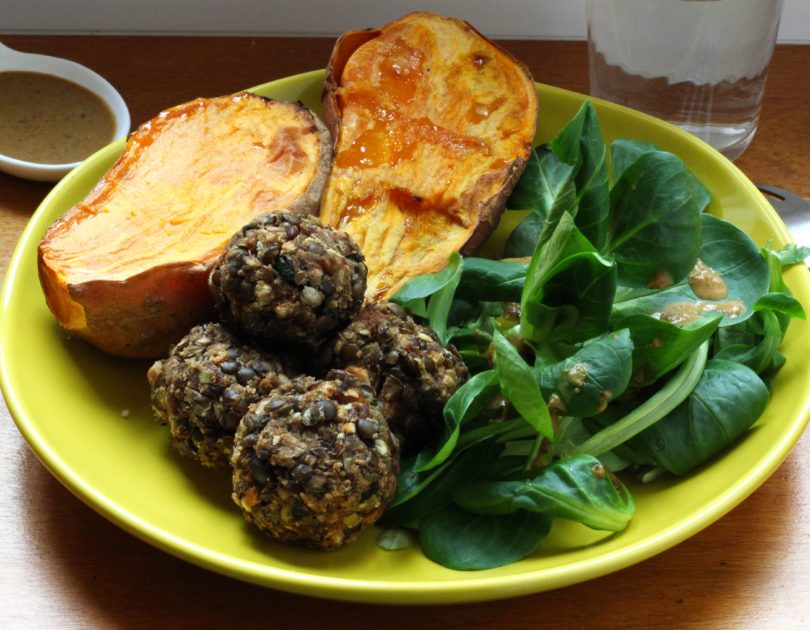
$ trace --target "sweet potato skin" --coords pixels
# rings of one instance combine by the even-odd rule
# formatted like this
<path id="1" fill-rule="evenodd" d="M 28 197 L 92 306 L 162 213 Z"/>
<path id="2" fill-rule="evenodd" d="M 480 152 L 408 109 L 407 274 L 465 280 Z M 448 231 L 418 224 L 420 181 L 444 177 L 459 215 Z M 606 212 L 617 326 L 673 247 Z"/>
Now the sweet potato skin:
<path id="1" fill-rule="evenodd" d="M 110 354 L 131 358 L 153 358 L 165 355 L 170 345 L 197 323 L 210 319 L 212 315 L 212 301 L 206 285 L 200 278 L 206 279 L 211 265 L 177 263 L 154 268 L 122 281 L 94 280 L 67 285 L 67 296 L 70 302 L 61 306 L 55 304 L 53 298 L 47 301 L 53 313 L 60 313 L 74 305 L 80 305 L 79 317 L 59 322 L 65 329 Z M 51 276 L 39 271 L 43 287 Z M 63 291 L 56 289 L 45 293 L 51 296 L 61 295 Z"/>
<path id="2" fill-rule="evenodd" d="M 337 95 L 340 79 L 346 64 L 352 53 L 365 43 L 379 36 L 379 29 L 366 29 L 348 31 L 340 36 L 334 46 L 327 66 L 322 95 L 322 101 L 323 119 L 331 134 L 332 139 L 336 146 L 339 138 L 340 120 L 340 110 Z"/>
<path id="3" fill-rule="evenodd" d="M 322 95 L 324 118 L 335 143 L 335 158 L 321 205 L 321 220 L 347 230 L 359 243 L 369 262 L 369 297 L 380 300 L 391 295 L 411 277 L 441 269 L 452 251 L 472 254 L 497 225 L 509 194 L 525 168 L 535 133 L 538 107 L 535 86 L 527 68 L 464 21 L 418 11 L 381 28 L 348 32 L 339 38 L 330 57 Z M 374 135 L 381 124 L 391 125 L 382 145 Z M 471 167 L 467 181 L 454 170 Z M 456 93 L 445 85 L 461 86 Z"/>
<path id="4" fill-rule="evenodd" d="M 135 358 L 153 358 L 165 355 L 170 345 L 183 336 L 193 325 L 213 317 L 213 299 L 207 287 L 208 276 L 230 236 L 245 223 L 266 211 L 316 212 L 331 158 L 331 139 L 325 126 L 302 104 L 273 101 L 253 94 L 242 93 L 209 99 L 199 99 L 174 107 L 144 124 L 129 138 L 123 154 L 87 197 L 59 218 L 47 231 L 38 247 L 38 271 L 46 302 L 62 328 L 113 355 Z M 257 132 L 248 122 L 256 122 Z"/>

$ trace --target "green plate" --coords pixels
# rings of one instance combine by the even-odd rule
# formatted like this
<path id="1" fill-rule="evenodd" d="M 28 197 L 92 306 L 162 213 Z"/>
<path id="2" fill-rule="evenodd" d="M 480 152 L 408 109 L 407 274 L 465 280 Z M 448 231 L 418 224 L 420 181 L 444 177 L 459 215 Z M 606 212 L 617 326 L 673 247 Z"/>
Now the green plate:
<path id="1" fill-rule="evenodd" d="M 167 430 L 152 420 L 145 374 L 148 363 L 110 358 L 60 330 L 46 307 L 37 277 L 36 247 L 47 226 L 88 191 L 124 149 L 122 140 L 95 154 L 58 184 L 43 202 L 25 230 L 11 260 L 3 290 L 0 317 L 0 376 L 8 405 L 25 439 L 50 471 L 76 495 L 114 523 L 151 544 L 202 567 L 268 587 L 329 598 L 378 603 L 444 603 L 496 599 L 547 590 L 587 580 L 631 565 L 677 544 L 718 519 L 745 498 L 774 471 L 798 439 L 807 422 L 810 405 L 810 324 L 795 320 L 783 347 L 788 361 L 775 380 L 773 397 L 763 417 L 732 450 L 685 479 L 632 488 L 638 511 L 627 531 L 609 536 L 560 520 L 536 554 L 511 566 L 479 572 L 455 572 L 432 563 L 416 548 L 388 553 L 375 547 L 376 530 L 368 531 L 354 546 L 329 554 L 275 544 L 244 523 L 230 496 L 228 476 L 182 461 L 170 447 Z M 775 212 L 748 179 L 716 151 L 679 129 L 633 111 L 598 101 L 596 105 L 606 138 L 629 137 L 650 141 L 681 156 L 713 193 L 712 212 L 740 226 L 761 245 L 770 239 L 781 245 L 790 237 Z M 548 140 L 577 110 L 585 96 L 538 84 L 541 109 L 538 140 Z M 258 86 L 257 93 L 282 99 L 300 99 L 318 112 L 323 72 L 317 71 Z M 787 282 L 806 308 L 810 310 L 809 270 L 799 265 L 787 273 Z"/>

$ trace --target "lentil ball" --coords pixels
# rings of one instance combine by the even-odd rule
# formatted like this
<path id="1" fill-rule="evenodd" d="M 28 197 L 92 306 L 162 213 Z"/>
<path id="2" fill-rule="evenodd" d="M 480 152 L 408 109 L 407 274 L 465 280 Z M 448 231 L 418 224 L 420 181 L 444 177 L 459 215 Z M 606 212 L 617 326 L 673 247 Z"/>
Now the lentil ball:
<path id="1" fill-rule="evenodd" d="M 245 226 L 232 237 L 219 263 L 210 273 L 209 284 L 223 322 L 240 330 L 258 343 L 317 348 L 329 336 L 349 321 L 361 307 L 366 287 L 367 270 L 362 253 L 349 236 L 343 232 L 323 225 L 311 216 L 283 212 L 263 215 Z"/>
<path id="2" fill-rule="evenodd" d="M 233 437 L 240 420 L 251 404 L 280 384 L 287 382 L 297 374 L 286 359 L 249 347 L 219 323 L 207 323 L 195 327 L 171 349 L 168 358 L 155 362 L 148 371 L 147 376 L 151 389 L 151 403 L 157 418 L 168 425 L 174 446 L 183 455 L 197 460 L 205 466 L 215 468 L 228 468 L 233 446 Z"/>
<path id="3" fill-rule="evenodd" d="M 395 493 L 398 468 L 398 445 L 386 422 L 368 382 L 348 372 L 335 370 L 324 380 L 301 376 L 276 389 L 272 394 L 251 406 L 238 426 L 233 456 L 233 499 L 248 520 L 275 539 L 325 550 L 337 549 L 355 540 L 363 530 L 379 518 Z"/>
<path id="4" fill-rule="evenodd" d="M 444 347 L 432 329 L 419 323 L 401 307 L 392 302 L 366 303 L 356 318 L 336 336 L 328 353 L 334 367 L 343 368 L 350 366 L 362 367 L 368 372 L 370 381 L 382 402 L 383 411 L 400 442 L 404 452 L 412 452 L 436 437 L 443 427 L 443 408 L 448 399 L 470 377 L 467 368 L 454 346 Z"/>

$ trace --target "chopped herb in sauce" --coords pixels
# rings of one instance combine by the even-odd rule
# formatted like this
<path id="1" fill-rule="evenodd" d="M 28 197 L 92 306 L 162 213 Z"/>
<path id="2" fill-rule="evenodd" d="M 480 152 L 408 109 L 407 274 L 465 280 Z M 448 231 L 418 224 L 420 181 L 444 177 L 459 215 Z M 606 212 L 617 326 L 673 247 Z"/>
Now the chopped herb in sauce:
<path id="1" fill-rule="evenodd" d="M 113 139 L 115 125 L 113 115 L 107 106 L 97 95 L 77 84 L 52 75 L 30 72 L 0 72 L 0 153 L 19 160 L 45 164 L 66 164 L 82 160 L 108 143 Z"/>

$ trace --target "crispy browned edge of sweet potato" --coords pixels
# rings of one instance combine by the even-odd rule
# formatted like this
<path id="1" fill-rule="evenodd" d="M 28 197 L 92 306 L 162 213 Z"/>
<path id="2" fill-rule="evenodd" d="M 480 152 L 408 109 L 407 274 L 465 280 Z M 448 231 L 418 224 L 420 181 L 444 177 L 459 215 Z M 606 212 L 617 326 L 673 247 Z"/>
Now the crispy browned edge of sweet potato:
<path id="1" fill-rule="evenodd" d="M 205 262 L 180 261 L 155 266 L 123 280 L 90 280 L 75 284 L 60 283 L 60 272 L 50 267 L 44 259 L 43 248 L 50 232 L 63 222 L 70 221 L 75 205 L 58 218 L 48 229 L 39 244 L 37 252 L 38 273 L 47 304 L 61 327 L 109 354 L 129 358 L 157 358 L 166 354 L 171 344 L 175 343 L 195 324 L 213 317 L 213 300 L 208 287 L 208 276 L 220 257 L 214 254 Z M 311 117 L 319 139 L 320 152 L 317 170 L 304 193 L 293 203 L 276 211 L 316 214 L 331 163 L 332 147 L 329 130 L 315 113 L 299 102 L 285 102 Z M 129 141 L 122 154 L 87 196 L 108 185 L 126 171 L 130 158 L 127 150 L 130 146 Z M 70 325 L 71 311 L 77 308 L 83 309 L 83 325 Z M 130 137 L 130 142 L 142 130 L 147 133 L 150 120 L 142 124 Z M 168 111 L 186 107 L 201 100 L 197 99 L 172 107 Z M 273 99 L 250 93 L 243 94 L 272 103 Z"/>
<path id="2" fill-rule="evenodd" d="M 324 121 L 331 133 L 333 145 L 336 149 L 339 140 L 341 115 L 337 93 L 344 68 L 352 54 L 362 45 L 378 36 L 386 27 L 416 15 L 425 15 L 427 12 L 412 12 L 383 27 L 348 31 L 339 37 L 333 48 L 327 67 L 322 92 L 322 105 Z M 479 209 L 479 215 L 475 228 L 459 251 L 464 255 L 472 255 L 496 228 L 509 196 L 524 170 L 532 149 L 532 142 L 528 141 L 524 157 L 515 159 L 508 165 L 505 180 L 499 191 Z M 442 19 L 453 20 L 510 60 L 524 75 L 531 85 L 535 85 L 533 78 L 527 66 L 504 48 L 484 35 L 467 22 L 458 18 L 447 18 L 432 14 Z M 536 115 L 534 125 L 531 131 L 531 139 L 536 134 Z M 535 89 L 535 112 L 539 109 Z"/>

